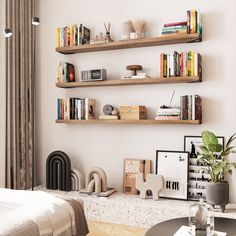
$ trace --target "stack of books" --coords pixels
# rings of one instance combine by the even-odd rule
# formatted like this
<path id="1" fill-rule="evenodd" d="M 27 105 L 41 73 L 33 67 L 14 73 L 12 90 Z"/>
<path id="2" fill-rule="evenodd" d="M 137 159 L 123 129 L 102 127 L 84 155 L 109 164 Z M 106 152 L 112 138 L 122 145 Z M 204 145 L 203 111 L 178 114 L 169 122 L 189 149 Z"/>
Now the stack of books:
<path id="1" fill-rule="evenodd" d="M 172 107 L 162 108 L 163 107 L 159 108 L 157 112 L 157 116 L 154 118 L 157 120 L 180 120 L 180 107 Z"/>
<path id="2" fill-rule="evenodd" d="M 202 59 L 200 54 L 193 51 L 179 53 L 175 51 L 174 53 L 166 54 L 162 53 L 160 56 L 160 77 L 175 77 L 200 76 L 201 78 L 202 70 Z"/>
<path id="3" fill-rule="evenodd" d="M 190 34 L 197 33 L 201 34 L 202 32 L 201 15 L 199 10 L 198 9 L 194 9 L 192 10 L 188 10 L 187 13 L 187 20 L 185 21 L 176 22 L 164 24 L 164 26 L 162 30 L 162 35 L 175 34 Z"/>
<path id="4" fill-rule="evenodd" d="M 57 81 L 60 82 L 75 82 L 75 72 L 74 65 L 66 62 L 60 62 L 58 66 L 58 72 Z"/>
<path id="5" fill-rule="evenodd" d="M 177 34 L 182 33 L 187 34 L 187 21 L 182 21 L 184 22 L 176 22 L 164 24 L 164 26 L 162 30 L 162 35 L 173 34 Z"/>
<path id="6" fill-rule="evenodd" d="M 77 25 L 68 26 L 64 27 L 59 27 L 56 29 L 57 39 L 57 47 L 64 47 L 75 46 L 80 45 L 89 44 L 90 40 L 90 29 L 80 24 L 79 26 Z"/>
<path id="7" fill-rule="evenodd" d="M 186 95 L 180 97 L 180 112 L 181 110 L 180 116 L 181 120 L 202 120 L 202 112 L 201 97 L 198 95 Z"/>
<path id="8" fill-rule="evenodd" d="M 58 98 L 57 101 L 57 119 L 60 120 L 65 120 L 65 119 L 69 120 L 73 119 L 77 120 L 84 120 L 95 119 L 95 99 L 87 98 L 83 99 L 79 98 L 68 98 L 64 99 L 62 98 Z"/>

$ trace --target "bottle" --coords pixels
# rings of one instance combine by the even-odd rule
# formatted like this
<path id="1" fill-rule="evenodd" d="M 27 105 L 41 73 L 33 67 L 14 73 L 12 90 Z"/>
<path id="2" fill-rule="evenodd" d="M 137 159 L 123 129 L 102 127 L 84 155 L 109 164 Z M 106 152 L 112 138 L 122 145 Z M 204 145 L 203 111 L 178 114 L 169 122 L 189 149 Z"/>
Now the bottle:
<path id="1" fill-rule="evenodd" d="M 214 234 L 214 210 L 212 206 L 206 203 L 205 204 L 202 198 L 199 201 L 199 202 L 192 204 L 189 208 L 189 224 L 191 232 L 191 235 L 196 236 L 213 236 Z"/>
<path id="2" fill-rule="evenodd" d="M 190 158 L 197 158 L 196 151 L 195 150 L 195 146 L 192 142 L 191 145 L 192 145 L 191 148 Z"/>

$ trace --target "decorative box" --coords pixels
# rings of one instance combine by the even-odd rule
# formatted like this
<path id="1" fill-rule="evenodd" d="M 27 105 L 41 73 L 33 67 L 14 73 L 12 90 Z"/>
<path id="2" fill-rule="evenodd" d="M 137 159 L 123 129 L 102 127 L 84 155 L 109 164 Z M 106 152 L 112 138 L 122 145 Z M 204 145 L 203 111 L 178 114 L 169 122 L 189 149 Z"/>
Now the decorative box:
<path id="1" fill-rule="evenodd" d="M 146 108 L 145 106 L 121 106 L 120 109 L 120 119 L 123 120 L 143 120 L 147 119 L 147 115 Z"/>

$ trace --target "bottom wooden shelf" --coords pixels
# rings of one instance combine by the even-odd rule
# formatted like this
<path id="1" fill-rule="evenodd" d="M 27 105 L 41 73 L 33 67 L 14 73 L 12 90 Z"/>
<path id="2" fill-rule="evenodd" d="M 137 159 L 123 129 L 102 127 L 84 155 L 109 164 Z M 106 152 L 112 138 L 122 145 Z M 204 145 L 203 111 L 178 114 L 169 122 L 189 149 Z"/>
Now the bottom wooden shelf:
<path id="1" fill-rule="evenodd" d="M 56 120 L 56 123 L 71 124 L 189 124 L 196 125 L 201 124 L 201 121 L 197 120 L 156 120 L 152 119 L 146 120 L 102 120 L 96 119 L 94 120 Z"/>

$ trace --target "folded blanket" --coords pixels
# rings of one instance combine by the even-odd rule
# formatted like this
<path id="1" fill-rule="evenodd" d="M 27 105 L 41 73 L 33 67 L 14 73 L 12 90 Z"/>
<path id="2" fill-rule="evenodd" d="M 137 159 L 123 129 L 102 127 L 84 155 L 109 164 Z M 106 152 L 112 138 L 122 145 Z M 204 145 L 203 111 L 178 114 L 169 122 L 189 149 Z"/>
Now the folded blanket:
<path id="1" fill-rule="evenodd" d="M 81 203 L 81 202 L 72 199 L 68 200 L 70 199 L 66 200 L 71 206 L 73 208 L 75 216 L 76 230 L 76 236 L 86 236 L 89 232 L 88 226 L 87 223 L 84 212 L 83 207 Z"/>

